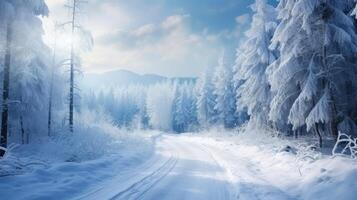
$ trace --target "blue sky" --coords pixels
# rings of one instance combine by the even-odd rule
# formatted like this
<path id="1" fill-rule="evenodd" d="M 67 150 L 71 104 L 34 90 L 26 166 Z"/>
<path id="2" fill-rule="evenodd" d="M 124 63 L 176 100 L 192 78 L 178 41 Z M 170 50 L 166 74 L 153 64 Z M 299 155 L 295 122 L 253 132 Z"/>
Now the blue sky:
<path id="1" fill-rule="evenodd" d="M 251 13 L 249 6 L 255 1 L 251 0 L 132 0 L 91 0 L 86 7 L 86 18 L 84 25 L 91 30 L 95 40 L 95 45 L 92 51 L 83 55 L 83 69 L 88 72 L 101 72 L 119 69 L 125 69 L 140 73 L 155 73 L 168 76 L 198 76 L 206 67 L 215 65 L 218 57 L 223 50 L 234 56 L 234 49 L 243 35 L 244 30 L 248 27 Z M 51 11 L 50 20 L 65 20 L 67 13 L 63 6 L 64 0 L 47 0 Z"/>

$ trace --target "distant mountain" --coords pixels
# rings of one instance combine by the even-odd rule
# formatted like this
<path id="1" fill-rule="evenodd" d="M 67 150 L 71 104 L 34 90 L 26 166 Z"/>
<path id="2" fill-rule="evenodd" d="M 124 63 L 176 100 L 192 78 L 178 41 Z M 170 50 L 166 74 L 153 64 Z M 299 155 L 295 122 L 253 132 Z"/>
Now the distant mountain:
<path id="1" fill-rule="evenodd" d="M 184 78 L 178 77 L 170 78 L 154 74 L 146 74 L 142 75 L 126 70 L 114 70 L 116 71 L 111 71 L 99 74 L 93 73 L 86 73 L 83 78 L 82 85 L 82 89 L 88 90 L 116 87 L 126 87 L 132 85 L 151 85 L 162 82 L 167 81 L 177 81 L 181 83 L 188 81 L 194 81 L 197 79 L 190 77 Z"/>

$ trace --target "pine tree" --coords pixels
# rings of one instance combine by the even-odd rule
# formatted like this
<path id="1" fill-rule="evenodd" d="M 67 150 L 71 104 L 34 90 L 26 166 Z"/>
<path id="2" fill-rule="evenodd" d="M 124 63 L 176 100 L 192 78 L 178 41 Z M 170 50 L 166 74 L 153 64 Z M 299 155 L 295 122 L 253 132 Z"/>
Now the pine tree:
<path id="1" fill-rule="evenodd" d="M 279 59 L 269 67 L 269 79 L 275 94 L 271 104 L 270 119 L 277 123 L 282 122 L 292 125 L 293 130 L 301 130 L 305 127 L 307 131 L 313 130 L 319 137 L 321 146 L 323 130 L 335 136 L 337 135 L 337 126 L 343 118 L 350 117 L 350 112 L 356 108 L 350 108 L 346 109 L 351 100 L 349 97 L 352 90 L 347 88 L 355 88 L 355 76 L 353 60 L 355 60 L 356 50 L 356 36 L 352 19 L 347 14 L 348 7 L 350 7 L 348 1 L 328 0 L 316 0 L 312 1 L 300 0 L 286 0 L 280 2 L 278 6 L 280 23 L 273 37 L 271 48 L 273 49 L 278 48 L 281 54 Z"/>
<path id="2" fill-rule="evenodd" d="M 173 126 L 175 131 L 179 133 L 185 132 L 192 131 L 194 128 L 198 123 L 197 118 L 197 114 L 196 101 L 195 96 L 193 92 L 194 88 L 194 84 L 187 82 L 177 86 L 174 103 L 173 114 L 173 119 L 174 121 Z"/>
<path id="3" fill-rule="evenodd" d="M 214 86 L 212 81 L 213 71 L 213 70 L 209 68 L 202 75 L 199 79 L 196 87 L 197 101 L 197 112 L 198 120 L 202 128 L 209 128 L 209 126 L 214 125 L 217 121 L 217 114 L 215 108 L 216 103 L 215 101 L 216 97 L 214 93 Z"/>
<path id="4" fill-rule="evenodd" d="M 185 112 L 187 117 L 186 118 L 187 123 L 186 131 L 196 131 L 199 123 L 198 123 L 197 99 L 195 93 L 195 84 L 193 83 L 187 83 L 186 88 L 185 86 L 186 97 L 187 97 L 185 105 Z"/>
<path id="5" fill-rule="evenodd" d="M 1 135 L 1 139 L 0 144 L 2 148 L 7 148 L 8 138 L 8 115 L 9 109 L 8 105 L 9 101 L 9 94 L 10 86 L 9 88 L 10 80 L 10 72 L 11 58 L 12 52 L 11 52 L 13 32 L 12 23 L 13 19 L 13 13 L 11 12 L 13 8 L 8 1 L 1 1 L 0 6 L 1 19 L 1 26 L 6 30 L 5 37 L 5 57 L 4 62 L 3 79 L 2 112 Z M 4 156 L 5 151 L 1 149 L 0 153 L 0 157 Z"/>
<path id="6" fill-rule="evenodd" d="M 216 112 L 218 117 L 218 121 L 217 121 L 219 125 L 223 125 L 227 128 L 233 128 L 236 124 L 237 120 L 236 115 L 236 99 L 233 84 L 233 68 L 226 63 L 225 53 L 223 53 L 218 62 L 218 65 L 215 71 L 213 79 L 215 100 L 215 106 L 214 108 Z"/>
<path id="7" fill-rule="evenodd" d="M 7 44 L 6 46 L 3 86 L 3 92 L 2 133 L 2 144 L 5 148 L 7 141 L 8 124 L 13 123 L 17 123 L 15 127 L 19 127 L 21 135 L 22 143 L 24 143 L 25 131 L 25 127 L 32 132 L 41 132 L 43 117 L 46 113 L 43 105 L 45 104 L 43 96 L 46 94 L 45 89 L 47 86 L 48 64 L 47 60 L 49 51 L 42 39 L 42 33 L 43 33 L 41 21 L 38 16 L 44 16 L 48 15 L 48 9 L 43 0 L 19 0 L 15 1 L 2 1 L 0 7 L 4 10 L 0 12 L 6 17 L 1 18 L 1 25 L 7 33 L 5 40 Z M 29 139 L 29 130 L 25 135 Z M 15 140 L 18 135 L 12 135 Z"/>
<path id="8" fill-rule="evenodd" d="M 250 116 L 252 121 L 257 125 L 265 126 L 269 125 L 268 120 L 268 115 L 270 108 L 271 93 L 266 74 L 266 70 L 269 65 L 275 61 L 277 52 L 273 51 L 269 49 L 270 42 L 277 25 L 276 20 L 276 13 L 274 7 L 267 4 L 265 0 L 257 0 L 251 7 L 255 13 L 249 30 L 245 34 L 247 38 L 246 42 L 242 44 L 241 48 L 237 53 L 237 57 L 235 67 L 235 74 L 234 78 L 237 90 L 237 99 L 239 99 L 237 106 L 237 110 L 241 110 L 247 107 L 247 111 Z"/>
<path id="9" fill-rule="evenodd" d="M 172 131 L 172 125 L 173 119 L 172 117 L 173 111 L 172 111 L 174 99 L 174 92 L 173 87 L 171 83 L 165 83 L 160 83 L 150 87 L 148 90 L 147 99 L 146 105 L 149 118 L 149 123 L 152 128 L 164 131 Z"/>
<path id="10" fill-rule="evenodd" d="M 184 92 L 185 88 L 183 86 L 177 85 L 176 84 L 175 91 L 173 107 L 173 130 L 176 132 L 180 133 L 185 132 L 186 125 L 185 108 L 185 102 L 187 97 L 185 91 Z"/>

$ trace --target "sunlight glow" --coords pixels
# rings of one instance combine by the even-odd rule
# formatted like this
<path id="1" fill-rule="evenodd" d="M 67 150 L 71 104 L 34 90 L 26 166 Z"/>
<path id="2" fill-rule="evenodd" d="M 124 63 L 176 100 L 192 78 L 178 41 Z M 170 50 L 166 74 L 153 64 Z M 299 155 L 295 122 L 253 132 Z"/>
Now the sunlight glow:
<path id="1" fill-rule="evenodd" d="M 43 38 L 45 43 L 52 49 L 54 48 L 56 42 L 56 51 L 60 51 L 64 53 L 67 51 L 69 51 L 73 40 L 73 41 L 75 48 L 78 48 L 81 41 L 81 38 L 76 34 L 74 35 L 72 40 L 72 34 L 68 31 L 66 27 L 57 27 L 56 29 L 56 23 L 51 20 L 46 18 L 42 18 L 43 23 L 44 27 L 44 33 Z"/>

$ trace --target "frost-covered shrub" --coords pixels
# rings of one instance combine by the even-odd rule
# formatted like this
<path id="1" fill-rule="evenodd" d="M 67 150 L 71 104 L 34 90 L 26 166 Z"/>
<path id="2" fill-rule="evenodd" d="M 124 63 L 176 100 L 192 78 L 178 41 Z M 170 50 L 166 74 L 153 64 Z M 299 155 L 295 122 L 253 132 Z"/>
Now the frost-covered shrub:
<path id="1" fill-rule="evenodd" d="M 120 152 L 120 150 L 130 145 L 143 147 L 143 148 L 148 146 L 147 141 L 135 134 L 129 134 L 128 131 L 121 129 L 115 125 L 110 118 L 102 112 L 96 111 L 89 111 L 85 110 L 79 114 L 76 120 L 76 125 L 73 133 L 66 131 L 61 131 L 56 134 L 56 136 L 47 143 L 45 143 L 43 148 L 44 156 L 50 155 L 57 159 L 61 160 L 78 162 L 88 160 L 96 159 L 105 156 L 109 156 Z"/>

